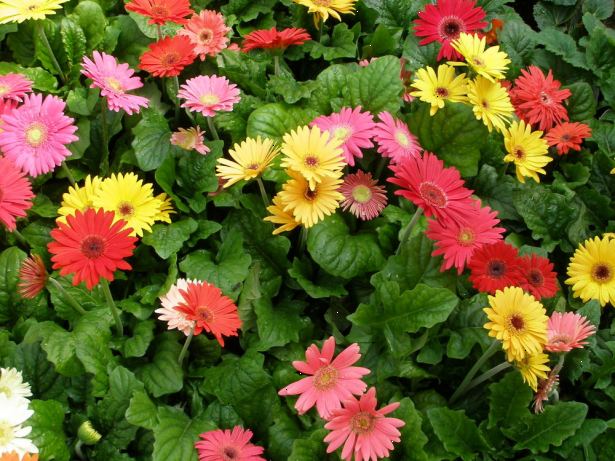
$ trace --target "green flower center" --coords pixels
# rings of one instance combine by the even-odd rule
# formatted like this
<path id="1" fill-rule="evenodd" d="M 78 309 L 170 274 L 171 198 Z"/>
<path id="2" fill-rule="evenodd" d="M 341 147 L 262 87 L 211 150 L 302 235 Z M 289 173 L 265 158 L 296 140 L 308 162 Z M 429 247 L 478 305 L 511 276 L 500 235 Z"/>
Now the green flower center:
<path id="1" fill-rule="evenodd" d="M 30 146 L 36 148 L 45 142 L 47 135 L 47 129 L 42 123 L 38 122 L 34 122 L 26 129 L 25 134 L 26 140 Z"/>
<path id="2" fill-rule="evenodd" d="M 220 99 L 214 94 L 209 93 L 211 94 L 206 94 L 202 95 L 199 99 L 202 104 L 207 105 L 213 105 L 219 103 Z"/>
<path id="3" fill-rule="evenodd" d="M 368 186 L 362 185 L 358 185 L 353 188 L 352 192 L 352 196 L 355 201 L 361 203 L 366 203 L 370 201 L 372 197 L 372 192 Z"/>
<path id="4" fill-rule="evenodd" d="M 396 130 L 395 135 L 395 139 L 398 143 L 399 144 L 404 147 L 408 147 L 410 143 L 410 141 L 408 137 L 404 132 L 400 130 Z"/>

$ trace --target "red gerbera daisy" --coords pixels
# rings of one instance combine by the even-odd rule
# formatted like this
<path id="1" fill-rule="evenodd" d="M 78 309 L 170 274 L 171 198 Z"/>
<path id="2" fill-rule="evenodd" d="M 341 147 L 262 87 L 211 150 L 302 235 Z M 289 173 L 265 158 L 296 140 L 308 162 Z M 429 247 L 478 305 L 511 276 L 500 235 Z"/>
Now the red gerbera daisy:
<path id="1" fill-rule="evenodd" d="M 137 13 L 150 18 L 148 24 L 154 24 L 163 25 L 167 22 L 173 22 L 179 24 L 185 24 L 188 20 L 184 18 L 194 13 L 190 6 L 189 0 L 132 0 L 124 6 L 126 10 Z"/>
<path id="2" fill-rule="evenodd" d="M 0 198 L 0 221 L 11 231 L 16 228 L 16 218 L 26 216 L 26 212 L 32 205 L 33 194 L 31 184 L 25 176 L 11 161 L 4 157 L 0 157 Z"/>
<path id="3" fill-rule="evenodd" d="M 562 104 L 572 93 L 567 89 L 560 90 L 561 83 L 553 78 L 551 69 L 545 77 L 541 69 L 535 66 L 530 66 L 528 70 L 521 70 L 522 75 L 515 80 L 515 85 L 509 92 L 512 103 L 518 116 L 526 122 L 537 126 L 541 131 L 546 131 L 563 120 L 568 121 L 568 114 L 566 109 Z"/>
<path id="4" fill-rule="evenodd" d="M 520 271 L 520 265 L 517 249 L 511 245 L 503 241 L 499 241 L 493 244 L 486 245 L 475 251 L 468 265 L 471 272 L 469 279 L 478 291 L 495 294 L 496 290 L 501 290 L 506 287 L 511 286 L 519 286 L 524 280 L 523 274 Z"/>
<path id="5" fill-rule="evenodd" d="M 242 326 L 236 306 L 231 299 L 223 295 L 220 289 L 213 285 L 206 282 L 189 282 L 186 290 L 180 290 L 180 294 L 184 297 L 184 301 L 175 308 L 186 315 L 186 320 L 195 321 L 194 334 L 198 335 L 204 330 L 213 334 L 222 347 L 224 344 L 223 336 L 238 336 L 237 330 Z"/>
<path id="6" fill-rule="evenodd" d="M 184 68 L 194 62 L 196 57 L 192 43 L 188 37 L 181 35 L 177 35 L 173 37 L 166 37 L 150 45 L 149 50 L 141 56 L 140 61 L 139 68 L 148 72 L 157 77 L 171 77 L 179 75 Z"/>
<path id="7" fill-rule="evenodd" d="M 292 45 L 300 45 L 311 39 L 309 34 L 304 28 L 287 28 L 278 32 L 274 26 L 270 29 L 257 30 L 245 35 L 242 47 L 242 51 L 247 52 L 253 49 L 284 49 Z"/>
<path id="8" fill-rule="evenodd" d="M 19 274 L 18 291 L 21 297 L 25 299 L 31 299 L 37 296 L 46 286 L 48 275 L 44 262 L 39 255 L 33 254 L 22 262 L 20 267 Z"/>
<path id="9" fill-rule="evenodd" d="M 452 167 L 445 168 L 443 162 L 433 154 L 426 151 L 422 156 L 407 157 L 403 163 L 389 166 L 395 175 L 387 180 L 403 188 L 394 192 L 396 195 L 400 195 L 413 202 L 416 206 L 421 207 L 427 217 L 433 216 L 437 219 L 442 219 L 446 217 L 457 220 L 464 219 L 472 213 L 473 201 L 469 198 L 473 192 L 466 188 L 458 170 Z"/>
<path id="10" fill-rule="evenodd" d="M 439 41 L 442 45 L 437 60 L 444 58 L 451 60 L 456 60 L 461 58 L 460 54 L 452 48 L 451 41 L 459 38 L 460 32 L 472 33 L 487 26 L 489 22 L 483 21 L 487 13 L 480 7 L 475 7 L 475 0 L 438 0 L 435 5 L 429 4 L 425 6 L 425 10 L 418 13 L 419 17 L 415 22 L 414 28 L 416 36 L 423 38 L 418 45 L 425 45 L 434 41 Z"/>
<path id="11" fill-rule="evenodd" d="M 548 259 L 535 254 L 531 254 L 519 258 L 520 268 L 523 277 L 520 282 L 519 286 L 523 289 L 531 294 L 538 300 L 542 298 L 551 298 L 557 293 L 558 289 L 556 281 L 557 274 L 553 271 L 553 265 Z"/>
<path id="12" fill-rule="evenodd" d="M 550 146 L 555 146 L 559 155 L 563 155 L 568 153 L 570 149 L 577 151 L 580 151 L 583 140 L 591 136 L 591 128 L 585 124 L 577 122 L 563 122 L 549 130 L 545 137 L 545 138 Z"/>
<path id="13" fill-rule="evenodd" d="M 78 285 L 81 281 L 86 281 L 86 287 L 90 290 L 99 283 L 101 277 L 112 282 L 115 269 L 130 270 L 132 266 L 123 259 L 131 256 L 135 247 L 136 237 L 130 237 L 131 228 L 125 228 L 126 222 L 120 219 L 114 224 L 115 213 L 100 209 L 96 211 L 90 208 L 84 212 L 76 211 L 75 216 L 66 216 L 67 224 L 58 222 L 58 227 L 52 230 L 50 234 L 53 240 L 48 245 L 48 250 L 52 255 L 53 269 L 60 269 L 60 275 L 74 274 L 72 285 Z"/>

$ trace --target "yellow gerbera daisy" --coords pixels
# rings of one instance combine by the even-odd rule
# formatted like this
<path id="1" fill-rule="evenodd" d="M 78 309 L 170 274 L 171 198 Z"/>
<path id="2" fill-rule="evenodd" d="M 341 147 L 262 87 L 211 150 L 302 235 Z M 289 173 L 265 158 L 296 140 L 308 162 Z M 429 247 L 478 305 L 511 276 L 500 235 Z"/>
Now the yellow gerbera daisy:
<path id="1" fill-rule="evenodd" d="M 431 104 L 430 115 L 432 116 L 440 109 L 444 107 L 445 101 L 458 102 L 466 101 L 467 80 L 464 73 L 456 77 L 455 68 L 442 63 L 437 70 L 437 75 L 432 67 L 421 68 L 416 73 L 416 77 L 411 85 L 418 90 L 410 93 L 411 95 L 416 96 L 422 101 Z"/>
<path id="2" fill-rule="evenodd" d="M 526 355 L 537 354 L 541 352 L 547 339 L 547 326 L 548 318 L 545 314 L 545 310 L 540 302 L 536 301 L 532 295 L 526 293 L 519 287 L 507 287 L 502 290 L 497 290 L 495 296 L 488 296 L 490 307 L 483 309 L 490 321 L 483 326 L 489 330 L 489 335 L 503 342 L 503 347 L 509 361 L 522 360 Z"/>
<path id="3" fill-rule="evenodd" d="M 154 218 L 155 221 L 162 221 L 167 223 L 171 223 L 170 214 L 174 214 L 176 212 L 173 208 L 171 198 L 167 194 L 163 192 L 155 197 L 160 203 L 159 207 L 158 212 Z"/>
<path id="4" fill-rule="evenodd" d="M 279 152 L 279 149 L 274 146 L 274 142 L 268 138 L 262 139 L 259 135 L 256 139 L 248 138 L 240 144 L 237 142 L 229 152 L 234 161 L 223 158 L 218 158 L 216 168 L 217 172 L 217 176 L 226 180 L 224 188 L 229 187 L 239 181 L 244 180 L 248 181 L 258 177 L 269 165 Z"/>
<path id="5" fill-rule="evenodd" d="M 534 390 L 532 391 L 537 392 L 538 382 L 538 378 L 545 379 L 548 377 L 548 373 L 550 369 L 548 365 L 545 365 L 549 362 L 549 358 L 547 354 L 541 352 L 536 354 L 526 355 L 522 360 L 515 361 L 515 365 L 522 375 L 523 381 L 529 385 Z"/>
<path id="6" fill-rule="evenodd" d="M 316 27 L 319 28 L 321 19 L 324 24 L 330 15 L 340 21 L 342 20 L 339 13 L 346 14 L 354 14 L 355 8 L 356 0 L 294 0 L 295 3 L 308 7 L 308 13 L 314 14 L 313 20 Z"/>
<path id="7" fill-rule="evenodd" d="M 311 189 L 306 179 L 299 173 L 291 170 L 287 170 L 287 174 L 292 177 L 283 186 L 283 190 L 278 193 L 285 212 L 291 212 L 295 219 L 307 228 L 312 226 L 322 220 L 326 216 L 330 215 L 339 207 L 339 203 L 344 197 L 338 190 L 342 183 L 341 179 L 326 177 L 319 183 L 317 183 L 315 188 Z"/>
<path id="8" fill-rule="evenodd" d="M 602 307 L 608 303 L 615 305 L 615 239 L 607 237 L 595 237 L 587 240 L 579 246 L 571 259 L 567 269 L 568 278 L 565 283 L 572 286 L 574 296 L 579 297 L 585 302 L 594 299 L 598 300 Z"/>
<path id="9" fill-rule="evenodd" d="M 266 208 L 272 215 L 264 218 L 264 221 L 268 221 L 274 224 L 281 224 L 272 232 L 274 236 L 283 232 L 290 231 L 294 229 L 301 224 L 301 223 L 296 220 L 292 214 L 284 210 L 284 204 L 279 194 L 273 197 L 273 205 Z"/>
<path id="10" fill-rule="evenodd" d="M 615 168 L 613 168 L 610 172 L 610 174 L 615 174 Z"/>
<path id="11" fill-rule="evenodd" d="M 66 216 L 75 215 L 76 211 L 80 211 L 84 212 L 88 209 L 93 207 L 93 198 L 100 188 L 102 181 L 98 176 L 92 177 L 89 175 L 85 178 L 83 186 L 76 185 L 69 187 L 68 192 L 63 194 L 61 206 L 58 210 L 59 217 L 57 219 L 58 222 L 66 223 Z"/>
<path id="12" fill-rule="evenodd" d="M 525 183 L 525 177 L 530 177 L 537 182 L 541 182 L 538 173 L 545 174 L 543 167 L 553 160 L 548 154 L 548 144 L 546 140 L 542 138 L 543 131 L 531 131 L 531 126 L 522 120 L 512 122 L 509 128 L 504 130 L 504 144 L 508 154 L 504 157 L 504 161 L 509 162 L 514 162 L 516 169 L 516 174 L 519 181 Z"/>
<path id="13" fill-rule="evenodd" d="M 511 61 L 506 53 L 499 50 L 499 46 L 493 46 L 486 49 L 486 37 L 481 38 L 476 34 L 468 34 L 462 32 L 458 39 L 452 41 L 450 45 L 465 58 L 466 62 L 448 62 L 448 64 L 455 66 L 462 66 L 469 65 L 472 69 L 492 82 L 505 78 L 505 74 Z"/>
<path id="14" fill-rule="evenodd" d="M 20 23 L 24 21 L 32 19 L 37 20 L 44 19 L 47 15 L 54 14 L 56 10 L 61 8 L 61 4 L 69 0 L 0 0 L 0 24 L 4 24 L 12 22 L 16 22 Z"/>
<path id="15" fill-rule="evenodd" d="M 498 82 L 494 83 L 480 76 L 469 82 L 467 87 L 468 99 L 473 106 L 473 110 L 475 115 L 478 120 L 482 120 L 491 132 L 494 126 L 499 132 L 503 130 L 509 122 L 514 112 L 514 108 L 511 103 L 508 93 Z"/>
<path id="16" fill-rule="evenodd" d="M 153 196 L 153 186 L 148 183 L 144 184 L 135 173 L 114 174 L 104 180 L 93 199 L 93 205 L 97 208 L 102 208 L 106 211 L 115 211 L 115 221 L 122 219 L 128 222 L 126 226 L 133 229 L 131 236 L 142 236 L 144 230 L 151 232 L 151 228 L 161 209 L 161 201 Z"/>

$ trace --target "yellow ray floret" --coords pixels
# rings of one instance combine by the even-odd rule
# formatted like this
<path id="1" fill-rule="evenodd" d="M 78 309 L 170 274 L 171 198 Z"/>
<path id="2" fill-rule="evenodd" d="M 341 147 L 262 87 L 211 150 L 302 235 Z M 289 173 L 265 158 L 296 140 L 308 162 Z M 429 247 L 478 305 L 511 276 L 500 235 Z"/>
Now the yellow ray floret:
<path id="1" fill-rule="evenodd" d="M 481 38 L 476 34 L 461 33 L 458 39 L 451 41 L 451 46 L 465 58 L 466 62 L 449 62 L 448 64 L 455 66 L 470 66 L 475 72 L 493 82 L 504 79 L 510 60 L 505 52 L 499 51 L 499 46 L 493 46 L 486 49 L 486 37 Z"/>
<path id="2" fill-rule="evenodd" d="M 273 141 L 267 138 L 263 139 L 259 136 L 256 139 L 252 138 L 248 138 L 241 143 L 237 143 L 229 150 L 229 154 L 233 160 L 222 158 L 218 158 L 216 168 L 217 172 L 217 176 L 226 180 L 224 189 L 242 180 L 248 181 L 259 177 L 270 164 L 277 155 L 279 151 L 275 146 Z"/>
<path id="3" fill-rule="evenodd" d="M 454 67 L 443 64 L 437 68 L 437 75 L 432 67 L 421 68 L 416 73 L 416 77 L 411 85 L 418 90 L 410 92 L 410 94 L 431 105 L 430 112 L 432 116 L 440 109 L 444 107 L 445 101 L 454 102 L 462 102 L 467 100 L 466 94 L 468 81 L 463 74 L 456 76 Z"/>
<path id="4" fill-rule="evenodd" d="M 510 121 L 514 112 L 514 108 L 511 103 L 509 96 L 505 88 L 501 86 L 498 82 L 494 83 L 479 75 L 473 80 L 468 83 L 467 90 L 468 100 L 472 104 L 474 114 L 478 120 L 482 120 L 490 132 L 495 127 L 496 130 L 502 132 Z"/>
<path id="5" fill-rule="evenodd" d="M 571 259 L 567 269 L 568 278 L 565 283 L 572 286 L 574 296 L 579 297 L 585 302 L 594 299 L 599 301 L 602 307 L 608 303 L 615 304 L 615 239 L 603 235 L 603 238 L 596 237 L 587 240 L 579 246 Z"/>
<path id="6" fill-rule="evenodd" d="M 516 169 L 516 174 L 519 181 L 525 183 L 525 177 L 529 177 L 533 179 L 537 182 L 541 182 L 538 173 L 542 174 L 546 173 L 543 167 L 553 160 L 548 154 L 548 144 L 546 140 L 542 138 L 543 131 L 532 131 L 530 125 L 521 120 L 513 122 L 508 129 L 504 129 L 504 144 L 508 154 L 503 158 L 507 162 L 514 162 Z"/>
<path id="7" fill-rule="evenodd" d="M 62 8 L 61 5 L 69 0 L 0 0 L 0 24 L 4 24 L 12 22 L 16 22 L 20 23 L 27 20 L 39 20 L 43 19 L 48 15 L 55 14 L 56 10 Z"/>
<path id="8" fill-rule="evenodd" d="M 313 20 L 316 27 L 319 28 L 321 20 L 324 22 L 331 16 L 341 22 L 340 12 L 342 14 L 354 14 L 355 8 L 356 0 L 294 0 L 295 3 L 302 5 L 308 8 L 308 13 L 314 14 Z"/>
<path id="9" fill-rule="evenodd" d="M 84 212 L 88 209 L 93 207 L 93 199 L 100 187 L 102 180 L 96 176 L 92 178 L 89 174 L 85 179 L 83 185 L 81 186 L 76 185 L 69 187 L 68 192 L 63 194 L 61 206 L 58 210 L 59 217 L 57 219 L 58 222 L 66 223 L 66 216 L 75 215 L 76 211 Z"/>

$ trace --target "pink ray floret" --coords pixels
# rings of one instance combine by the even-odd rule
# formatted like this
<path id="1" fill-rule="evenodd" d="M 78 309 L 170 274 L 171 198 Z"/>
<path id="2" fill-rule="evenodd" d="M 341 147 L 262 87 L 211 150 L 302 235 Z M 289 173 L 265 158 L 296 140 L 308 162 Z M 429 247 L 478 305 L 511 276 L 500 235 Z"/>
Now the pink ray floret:
<path id="1" fill-rule="evenodd" d="M 417 138 L 410 131 L 407 125 L 401 121 L 394 118 L 389 112 L 381 112 L 377 117 L 381 120 L 376 125 L 374 136 L 375 141 L 378 143 L 378 152 L 384 157 L 391 158 L 391 163 L 398 164 L 409 158 L 418 156 L 422 150 Z"/>
<path id="2" fill-rule="evenodd" d="M 590 323 L 586 317 L 572 312 L 553 312 L 548 320 L 547 329 L 547 343 L 544 348 L 550 352 L 568 352 L 575 348 L 583 348 L 588 342 L 584 340 L 594 334 L 596 330 L 595 326 Z"/>
<path id="3" fill-rule="evenodd" d="M 218 111 L 231 111 L 233 107 L 240 99 L 239 90 L 235 84 L 231 84 L 228 79 L 214 75 L 210 76 L 198 76 L 188 80 L 182 85 L 178 94 L 178 98 L 187 100 L 181 106 L 189 110 L 198 112 L 207 117 L 214 117 Z"/>
<path id="4" fill-rule="evenodd" d="M 32 81 L 21 74 L 8 73 L 10 74 L 0 75 L 0 100 L 11 100 L 19 102 L 23 101 L 23 97 L 32 91 Z"/>

